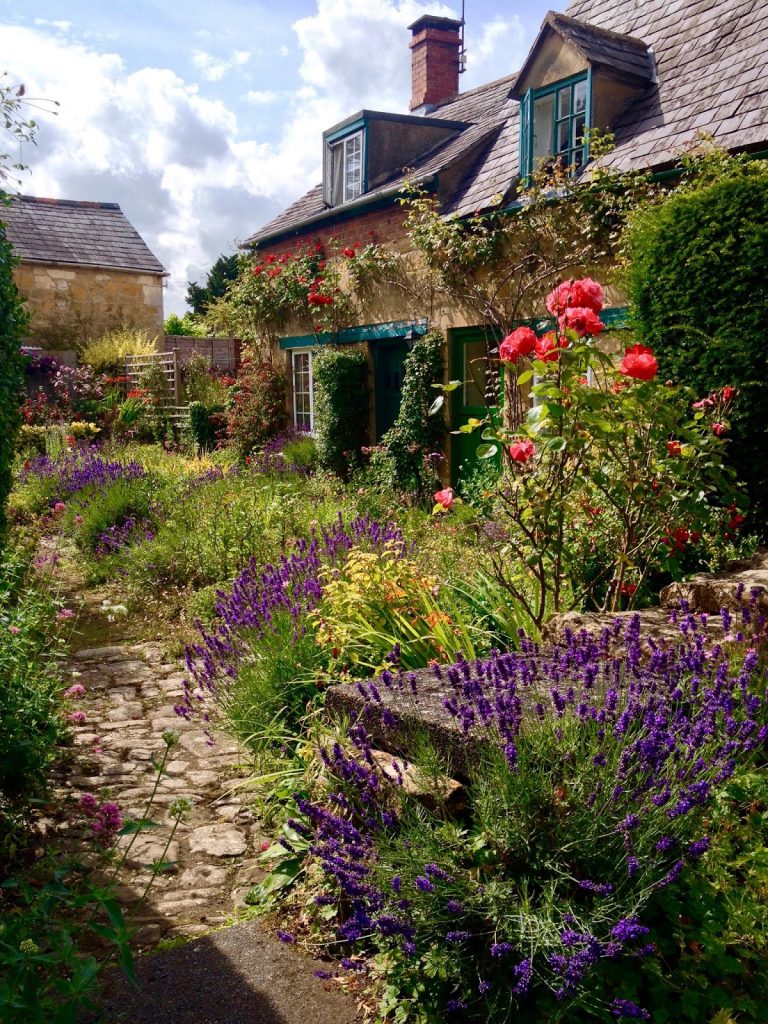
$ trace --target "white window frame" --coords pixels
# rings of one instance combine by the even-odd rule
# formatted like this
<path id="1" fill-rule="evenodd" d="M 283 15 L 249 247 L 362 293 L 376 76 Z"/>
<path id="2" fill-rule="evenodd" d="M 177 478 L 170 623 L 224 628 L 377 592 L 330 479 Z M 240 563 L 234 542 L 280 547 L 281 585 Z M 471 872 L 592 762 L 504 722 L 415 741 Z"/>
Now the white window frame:
<path id="1" fill-rule="evenodd" d="M 313 362 L 313 350 L 309 348 L 296 348 L 291 350 L 291 383 L 293 424 L 295 430 L 306 430 L 305 426 L 298 423 L 296 376 L 296 364 L 295 357 L 299 355 L 308 357 L 307 364 L 309 383 L 309 435 L 314 436 L 314 385 Z"/>
<path id="2" fill-rule="evenodd" d="M 342 205 L 360 197 L 363 193 L 364 187 L 364 132 L 360 130 L 335 141 L 327 143 L 326 172 L 326 202 L 331 206 Z M 353 155 L 351 151 L 353 143 L 359 143 L 359 164 L 351 187 L 349 187 L 347 165 Z M 340 183 L 335 188 L 334 175 L 334 156 L 340 152 L 340 165 L 336 173 L 341 175 Z"/>

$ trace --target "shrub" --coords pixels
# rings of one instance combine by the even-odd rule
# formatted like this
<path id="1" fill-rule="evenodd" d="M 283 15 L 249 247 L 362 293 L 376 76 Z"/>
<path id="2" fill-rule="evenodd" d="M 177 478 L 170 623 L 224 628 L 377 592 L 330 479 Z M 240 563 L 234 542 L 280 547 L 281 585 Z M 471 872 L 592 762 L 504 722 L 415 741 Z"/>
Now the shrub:
<path id="1" fill-rule="evenodd" d="M 189 405 L 189 418 L 190 428 L 194 442 L 199 450 L 206 451 L 213 447 L 216 443 L 220 427 L 217 419 L 222 412 L 222 407 L 209 407 L 200 402 L 195 401 Z"/>
<path id="2" fill-rule="evenodd" d="M 714 389 L 735 385 L 738 396 L 729 418 L 732 434 L 729 457 L 747 486 L 759 523 L 768 523 L 768 448 L 765 425 L 768 420 L 768 397 L 765 386 L 768 358 L 764 337 L 764 320 L 768 291 L 765 268 L 768 263 L 768 164 L 764 162 L 725 158 L 713 165 L 691 164 L 692 177 L 686 186 L 635 217 L 626 243 L 629 257 L 628 285 L 639 340 L 655 348 L 662 377 L 694 386 L 700 399 Z"/>
<path id="3" fill-rule="evenodd" d="M 368 436 L 369 401 L 368 380 L 368 363 L 364 352 L 359 349 L 327 347 L 320 350 L 314 360 L 316 449 L 319 466 L 346 477 L 359 459 L 360 449 L 365 446 Z"/>
<path id="4" fill-rule="evenodd" d="M 151 339 L 146 331 L 128 326 L 124 326 L 108 332 L 98 338 L 88 340 L 81 348 L 79 354 L 80 362 L 91 366 L 96 372 L 121 375 L 125 368 L 125 356 L 130 355 L 149 355 L 156 351 L 156 337 Z"/>
<path id="5" fill-rule="evenodd" d="M 57 752 L 57 746 L 65 731 L 61 711 L 61 680 L 58 668 L 58 659 L 61 653 L 52 625 L 55 611 L 53 601 L 34 586 L 26 556 L 9 550 L 0 561 L 0 733 L 0 820 L 24 807 L 26 800 L 44 789 L 48 770 Z"/>
<path id="6" fill-rule="evenodd" d="M 297 800 L 302 820 L 290 823 L 308 842 L 328 885 L 316 900 L 318 921 L 334 920 L 334 945 L 343 944 L 356 956 L 342 963 L 362 967 L 361 958 L 379 953 L 374 967 L 385 978 L 383 1010 L 397 1006 L 399 1021 L 505 1021 L 651 1019 L 641 1004 L 655 998 L 653 1019 L 701 1022 L 700 1007 L 665 1014 L 656 943 L 678 927 L 674 885 L 693 871 L 712 843 L 712 808 L 739 765 L 748 767 L 768 734 L 762 671 L 754 645 L 764 619 L 750 602 L 737 617 L 747 637 L 743 646 L 708 644 L 694 615 L 682 615 L 679 644 L 642 649 L 638 618 L 597 638 L 571 635 L 564 646 L 543 655 L 528 641 L 519 655 L 493 655 L 489 660 L 434 668 L 447 712 L 454 718 L 469 780 L 470 815 L 461 822 L 428 810 L 415 798 L 402 761 L 377 762 L 365 725 L 392 728 L 387 703 L 403 707 L 409 720 L 422 701 L 417 677 L 384 672 L 375 686 L 360 684 L 367 706 L 344 740 L 321 751 L 327 774 L 327 800 Z M 421 766 L 422 784 L 455 770 L 449 755 L 432 752 L 432 764 Z M 723 612 L 722 628 L 729 635 L 735 616 Z M 610 655 L 617 641 L 627 652 L 622 659 Z"/>
<path id="7" fill-rule="evenodd" d="M 441 441 L 446 429 L 441 416 L 429 416 L 429 411 L 435 400 L 436 393 L 432 385 L 442 381 L 444 338 L 437 332 L 431 332 L 415 342 L 405 361 L 401 403 L 396 421 L 379 442 L 386 452 L 382 455 L 377 454 L 376 459 L 388 465 L 389 486 L 416 492 L 421 499 L 432 491 L 439 478 L 437 472 L 441 458 Z"/>
<path id="8" fill-rule="evenodd" d="M 261 444 L 284 429 L 288 419 L 286 407 L 286 378 L 269 362 L 256 363 L 250 354 L 246 354 L 236 381 L 233 403 L 227 426 L 227 434 L 241 457 L 245 457 Z"/>
<path id="9" fill-rule="evenodd" d="M 0 551 L 4 543 L 6 527 L 6 503 L 12 484 L 12 468 L 15 439 L 20 422 L 19 403 L 24 371 L 24 362 L 20 348 L 23 330 L 27 321 L 27 317 L 12 277 L 14 259 L 11 245 L 6 239 L 3 226 L 0 221 Z"/>

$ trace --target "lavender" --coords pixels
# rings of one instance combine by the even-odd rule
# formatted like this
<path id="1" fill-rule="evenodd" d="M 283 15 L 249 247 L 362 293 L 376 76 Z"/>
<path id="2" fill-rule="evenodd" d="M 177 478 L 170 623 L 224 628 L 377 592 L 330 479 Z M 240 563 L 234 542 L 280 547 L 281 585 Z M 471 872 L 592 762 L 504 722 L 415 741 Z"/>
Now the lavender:
<path id="1" fill-rule="evenodd" d="M 49 479 L 53 485 L 51 503 L 65 500 L 74 494 L 87 488 L 102 490 L 119 480 L 133 480 L 145 477 L 146 473 L 142 466 L 135 461 L 125 463 L 104 459 L 98 446 L 81 447 L 54 459 L 46 455 L 39 456 L 26 465 L 20 477 L 22 481 L 35 477 L 42 479 Z"/>
<path id="2" fill-rule="evenodd" d="M 384 692 L 419 709 L 418 678 L 391 669 L 361 689 L 367 707 L 348 731 L 346 747 L 337 742 L 321 752 L 336 798 L 322 803 L 298 797 L 298 805 L 312 827 L 311 853 L 325 872 L 328 893 L 336 895 L 340 921 L 337 938 L 362 950 L 409 941 L 419 949 L 453 947 L 457 987 L 442 995 L 442 1007 L 476 997 L 478 975 L 508 993 L 507 1006 L 522 1003 L 534 990 L 562 1001 L 577 997 L 605 962 L 656 955 L 641 911 L 706 853 L 710 843 L 701 826 L 718 786 L 766 740 L 765 675 L 752 648 L 742 647 L 742 664 L 734 666 L 734 646 L 708 643 L 699 620 L 684 610 L 679 617 L 681 642 L 642 644 L 637 619 L 631 620 L 624 636 L 624 653 L 617 656 L 615 627 L 600 636 L 570 633 L 561 647 L 543 652 L 524 638 L 519 652 L 434 668 L 445 712 L 455 720 L 458 733 L 477 750 L 477 777 L 470 780 L 476 816 L 487 830 L 481 884 L 470 840 L 453 839 L 443 856 L 439 818 L 432 843 L 407 828 L 408 798 L 401 778 L 378 767 L 365 723 L 380 716 Z M 647 1010 L 628 1000 L 616 997 L 609 1010 L 616 1019 L 648 1019 Z M 742 615 L 746 637 L 763 628 L 756 615 Z M 481 753 L 495 745 L 503 756 L 487 761 Z"/>

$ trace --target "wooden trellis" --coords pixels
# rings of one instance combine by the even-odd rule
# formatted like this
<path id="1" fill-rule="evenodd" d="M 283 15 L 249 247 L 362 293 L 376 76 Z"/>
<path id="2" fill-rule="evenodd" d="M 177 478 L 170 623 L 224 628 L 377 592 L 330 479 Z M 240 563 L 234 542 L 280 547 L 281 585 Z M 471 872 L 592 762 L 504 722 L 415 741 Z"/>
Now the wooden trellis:
<path id="1" fill-rule="evenodd" d="M 142 374 L 150 367 L 159 366 L 165 375 L 167 386 L 156 410 L 162 417 L 178 425 L 188 418 L 188 406 L 180 403 L 182 392 L 177 351 L 153 353 L 141 355 L 128 355 L 125 360 L 126 372 L 128 379 L 128 390 L 140 389 Z"/>

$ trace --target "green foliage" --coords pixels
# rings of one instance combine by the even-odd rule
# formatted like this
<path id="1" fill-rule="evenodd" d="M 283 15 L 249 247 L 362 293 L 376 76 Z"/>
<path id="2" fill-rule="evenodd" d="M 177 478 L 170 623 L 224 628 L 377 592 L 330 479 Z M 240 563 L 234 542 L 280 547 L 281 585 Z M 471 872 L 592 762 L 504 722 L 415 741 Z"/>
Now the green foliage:
<path id="1" fill-rule="evenodd" d="M 367 443 L 369 410 L 368 363 L 364 352 L 359 349 L 324 347 L 315 355 L 313 367 L 315 388 L 315 422 L 318 465 L 346 478 L 359 458 L 360 449 Z"/>
<path id="2" fill-rule="evenodd" d="M 405 361 L 401 401 L 396 421 L 380 442 L 384 452 L 376 453 L 375 462 L 388 469 L 389 485 L 396 488 L 413 491 L 422 499 L 433 490 L 439 479 L 437 472 L 441 450 L 440 446 L 445 429 L 442 417 L 428 415 L 436 395 L 433 385 L 442 381 L 444 337 L 437 332 L 431 332 L 415 341 Z"/>
<path id="3" fill-rule="evenodd" d="M 4 832 L 9 819 L 23 811 L 29 798 L 40 793 L 45 786 L 47 774 L 65 730 L 61 714 L 61 678 L 58 669 L 58 659 L 62 653 L 53 625 L 55 606 L 53 600 L 35 585 L 27 557 L 20 552 L 8 550 L 0 562 L 0 734 L 0 836 Z"/>
<path id="4" fill-rule="evenodd" d="M 163 328 L 165 335 L 175 337 L 198 337 L 205 336 L 205 328 L 195 319 L 194 314 L 185 313 L 182 318 L 175 314 L 170 314 L 166 319 L 164 323 Z"/>
<path id="5" fill-rule="evenodd" d="M 765 426 L 768 421 L 768 396 L 765 385 L 768 374 L 768 353 L 764 337 L 765 310 L 768 303 L 768 162 L 716 155 L 688 162 L 685 184 L 634 218 L 627 240 L 629 290 L 639 339 L 655 348 L 662 377 L 692 385 L 700 399 L 711 391 L 731 384 L 739 390 L 729 423 L 733 432 L 728 456 L 746 483 L 760 523 L 768 522 L 768 440 Z"/>
<path id="6" fill-rule="evenodd" d="M 20 393 L 24 376 L 24 363 L 20 350 L 23 332 L 28 319 L 12 277 L 14 261 L 11 245 L 6 239 L 3 226 L 0 219 L 0 550 L 4 542 L 6 527 L 6 503 L 10 492 L 14 445 L 20 421 L 19 408 Z M 0 90 L 0 110 L 2 110 L 3 94 Z"/>
<path id="7" fill-rule="evenodd" d="M 207 275 L 205 284 L 201 286 L 196 283 L 189 282 L 186 296 L 186 301 L 192 308 L 193 315 L 204 315 L 213 301 L 225 296 L 230 285 L 237 278 L 240 261 L 240 257 L 236 253 L 228 256 L 221 255 L 216 261 Z M 171 331 L 166 326 L 166 333 L 181 334 L 185 332 Z M 184 315 L 184 321 L 188 320 L 188 314 Z"/>
<path id="8" fill-rule="evenodd" d="M 282 430 L 287 425 L 286 394 L 287 386 L 285 378 L 270 362 L 257 362 L 251 353 L 246 353 L 237 378 L 232 407 L 227 426 L 228 436 L 241 457 L 247 456 L 257 447 Z"/>
<path id="9" fill-rule="evenodd" d="M 129 326 L 124 326 L 110 331 L 99 337 L 87 340 L 79 352 L 80 363 L 90 366 L 95 372 L 117 375 L 125 374 L 125 356 L 130 355 L 149 355 L 155 352 L 156 338 L 151 339 L 146 331 Z"/>
<path id="10" fill-rule="evenodd" d="M 71 523 L 76 521 L 76 543 L 85 551 L 92 553 L 98 549 L 101 536 L 112 527 L 121 527 L 128 518 L 148 522 L 152 516 L 152 497 L 158 484 L 150 478 L 139 478 L 132 480 L 119 479 L 109 485 L 96 488 L 87 488 L 77 494 L 69 503 L 68 517 Z"/>
<path id="11" fill-rule="evenodd" d="M 218 425 L 212 418 L 212 413 L 222 413 L 222 406 L 209 408 L 199 401 L 190 403 L 189 410 L 189 419 L 192 436 L 198 449 L 205 452 L 215 445 L 217 439 Z"/>

